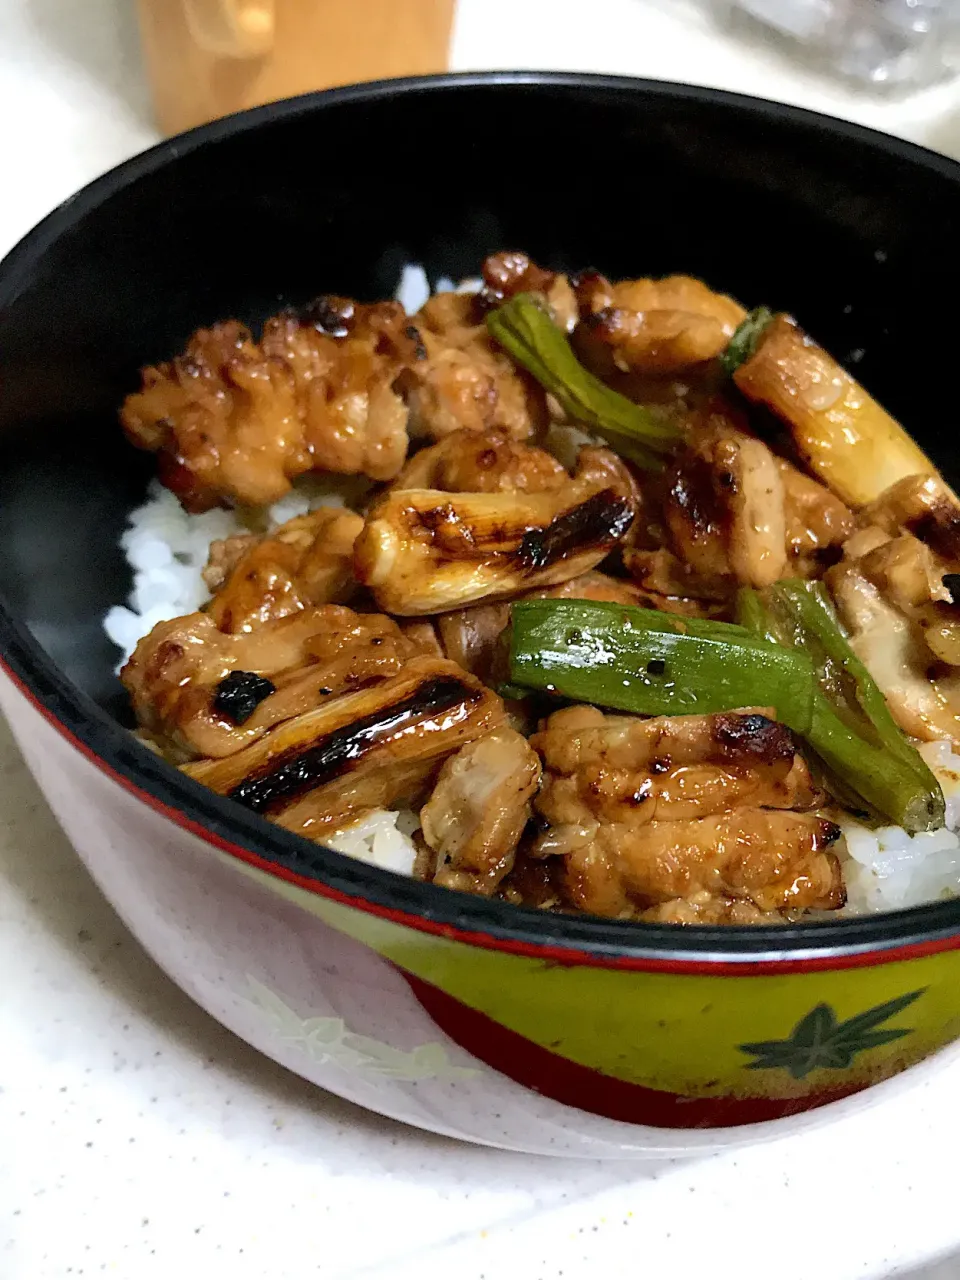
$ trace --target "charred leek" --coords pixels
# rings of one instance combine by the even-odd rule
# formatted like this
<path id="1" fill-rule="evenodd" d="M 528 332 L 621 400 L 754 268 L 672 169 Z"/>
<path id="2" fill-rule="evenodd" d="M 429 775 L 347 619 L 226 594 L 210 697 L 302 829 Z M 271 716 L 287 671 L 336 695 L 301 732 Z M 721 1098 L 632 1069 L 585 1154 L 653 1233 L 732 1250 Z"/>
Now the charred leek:
<path id="1" fill-rule="evenodd" d="M 805 654 L 811 660 L 817 683 L 813 698 L 811 727 L 805 736 L 825 765 L 839 799 L 849 803 L 852 791 L 865 807 L 912 832 L 942 827 L 945 818 L 942 790 L 930 770 L 896 723 L 878 686 L 850 647 L 838 621 L 826 591 L 820 583 L 786 579 L 761 592 L 745 589 L 738 594 L 738 621 L 758 635 Z"/>
<path id="2" fill-rule="evenodd" d="M 855 507 L 875 500 L 890 485 L 907 476 L 937 474 L 932 463 L 897 421 L 893 419 L 833 357 L 803 332 L 792 318 L 761 307 L 749 314 L 735 332 L 720 361 L 740 391 L 750 401 L 768 407 L 789 429 L 795 448 L 811 471 L 843 500 Z"/>
<path id="3" fill-rule="evenodd" d="M 670 452 L 681 436 L 679 429 L 654 412 L 634 403 L 599 380 L 579 363 L 565 335 L 553 321 L 540 299 L 531 294 L 519 294 L 488 315 L 487 324 L 490 333 L 511 357 L 531 374 L 571 417 L 608 441 L 620 453 L 646 469 L 658 469 L 663 465 L 662 456 Z"/>

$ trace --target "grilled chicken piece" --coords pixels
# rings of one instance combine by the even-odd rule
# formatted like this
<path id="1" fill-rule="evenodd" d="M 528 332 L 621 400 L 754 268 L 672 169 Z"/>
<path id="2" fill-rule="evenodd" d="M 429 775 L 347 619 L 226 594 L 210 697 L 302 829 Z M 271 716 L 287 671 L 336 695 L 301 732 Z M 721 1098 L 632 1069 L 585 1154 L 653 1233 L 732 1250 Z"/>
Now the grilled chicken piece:
<path id="1" fill-rule="evenodd" d="M 501 699 L 451 662 L 419 657 L 407 663 L 397 675 L 372 687 L 338 697 L 305 714 L 281 724 L 248 747 L 221 760 L 207 760 L 182 766 L 190 776 L 289 830 L 316 840 L 376 809 L 411 802 L 426 785 L 442 761 L 468 743 L 501 728 L 505 715 Z"/>
<path id="2" fill-rule="evenodd" d="M 814 808 L 822 799 L 788 731 L 762 711 L 648 719 L 606 715 L 594 708 L 576 707 L 556 713 L 530 742 L 544 759 L 544 778 L 535 808 L 549 826 L 533 845 L 534 856 L 564 858 L 561 881 L 567 902 L 579 909 L 606 916 L 633 918 L 652 906 L 702 894 L 746 900 L 764 912 L 816 906 L 827 908 L 843 905 L 843 885 L 838 862 L 826 849 L 839 835 L 839 828 L 815 816 L 791 811 Z"/>
<path id="3" fill-rule="evenodd" d="M 629 371 L 661 376 L 681 374 L 716 358 L 726 347 L 735 330 L 748 313 L 739 304 L 727 296 L 713 292 L 699 280 L 684 276 L 624 281 L 614 284 L 596 272 L 579 276 L 574 283 L 581 319 L 574 332 L 573 343 L 582 361 L 602 378 Z"/>
<path id="4" fill-rule="evenodd" d="M 291 478 L 309 470 L 312 464 L 297 406 L 295 388 L 286 368 L 265 358 L 247 328 L 232 320 L 193 334 L 182 355 L 170 362 L 143 368 L 141 390 L 127 397 L 121 411 L 121 423 L 130 443 L 157 454 L 160 481 L 174 492 L 188 511 L 201 512 L 226 501 L 259 505 L 273 502 L 289 490 Z"/>
<path id="5" fill-rule="evenodd" d="M 433 623 L 439 644 L 444 655 L 487 683 L 494 683 L 494 669 L 502 635 L 510 620 L 510 605 L 506 602 L 481 604 L 439 615 Z"/>
<path id="6" fill-rule="evenodd" d="M 860 570 L 880 591 L 884 598 L 914 623 L 934 660 L 960 668 L 960 506 L 939 478 L 915 475 L 898 482 L 860 513 L 861 531 L 848 541 L 844 549 L 846 560 L 856 559 Z"/>
<path id="7" fill-rule="evenodd" d="M 859 513 L 860 528 L 844 543 L 842 562 L 826 573 L 840 616 L 850 632 L 850 643 L 877 682 L 904 732 L 928 741 L 944 737 L 960 743 L 960 686 L 956 669 L 960 667 L 960 604 L 954 603 L 953 588 L 960 585 L 960 507 L 940 480 L 920 474 L 900 480 Z"/>
<path id="8" fill-rule="evenodd" d="M 928 741 L 945 738 L 960 744 L 960 692 L 950 679 L 931 678 L 932 655 L 923 631 L 899 609 L 884 599 L 880 589 L 861 570 L 864 560 L 847 559 L 827 572 L 827 580 L 840 615 L 848 631 L 851 646 L 876 681 L 901 728 L 909 735 Z"/>
<path id="9" fill-rule="evenodd" d="M 483 285 L 479 297 L 480 305 L 490 310 L 519 293 L 535 293 L 542 297 L 559 327 L 570 333 L 577 321 L 579 308 L 576 295 L 566 275 L 545 270 L 536 265 L 525 253 L 514 251 L 503 251 L 489 256 L 484 262 L 482 269 Z"/>
<path id="10" fill-rule="evenodd" d="M 213 544 L 203 579 L 215 594 L 208 611 L 220 630 L 231 633 L 243 632 L 311 606 L 344 601 L 357 589 L 353 574 L 353 544 L 363 527 L 363 517 L 341 508 L 322 508 L 291 520 L 264 537 L 239 535 Z"/>
<path id="11" fill-rule="evenodd" d="M 216 539 L 210 544 L 207 562 L 202 571 L 202 578 L 212 597 L 222 588 L 246 554 L 260 544 L 267 535 L 250 532 L 232 534 L 223 539 Z"/>
<path id="12" fill-rule="evenodd" d="M 293 477 L 317 469 L 387 480 L 398 474 L 407 452 L 407 408 L 393 388 L 400 372 L 416 360 L 417 347 L 399 303 L 384 303 L 364 307 L 344 299 L 321 298 L 300 316 L 287 311 L 267 321 L 259 345 L 244 325 L 231 321 L 194 333 L 181 357 L 143 370 L 141 390 L 126 398 L 120 420 L 131 443 L 157 453 L 160 479 L 190 511 L 202 511 L 220 504 L 268 505 L 286 494 Z"/>
<path id="13" fill-rule="evenodd" d="M 960 562 L 960 510 L 954 497 L 940 478 L 927 475 L 916 475 L 907 477 L 892 485 L 861 512 L 861 525 L 879 527 L 892 536 L 904 532 L 911 533 L 931 549 L 936 556 L 947 562 Z"/>
<path id="14" fill-rule="evenodd" d="M 856 522 L 852 511 L 820 482 L 804 474 L 786 460 L 778 458 L 777 463 L 783 485 L 788 576 L 819 576 L 823 569 L 818 557 L 841 546 L 854 530 Z"/>
<path id="15" fill-rule="evenodd" d="M 406 458 L 408 409 L 395 387 L 402 371 L 417 361 L 419 345 L 401 305 L 392 301 L 363 306 L 345 298 L 323 297 L 311 304 L 300 318 L 289 312 L 273 317 L 264 326 L 261 345 L 265 355 L 290 370 L 297 392 L 298 408 L 311 458 L 311 469 L 346 475 L 364 475 L 379 482 L 394 478 Z"/>
<path id="16" fill-rule="evenodd" d="M 784 576 L 787 566 L 787 536 L 784 481 L 777 460 L 763 442 L 727 426 L 715 424 L 696 434 L 668 471 L 664 516 L 673 550 L 697 578 L 763 587 Z"/>
<path id="17" fill-rule="evenodd" d="M 587 571 L 604 558 L 630 528 L 637 502 L 633 480 L 625 466 L 607 449 L 587 448 L 581 452 L 577 473 L 562 489 L 540 494 L 449 494 L 434 490 L 405 490 L 388 493 L 369 510 L 366 524 L 355 545 L 355 570 L 358 580 L 371 589 L 381 609 L 404 616 L 443 612 L 482 600 L 497 599 L 565 581 Z"/>
<path id="18" fill-rule="evenodd" d="M 752 903 L 744 900 L 703 892 L 692 895 L 688 898 L 677 898 L 647 909 L 640 913 L 639 919 L 650 922 L 684 925 L 759 925 L 782 924 L 785 917 L 778 912 L 763 911 Z"/>
<path id="19" fill-rule="evenodd" d="M 480 315 L 477 300 L 469 295 L 446 293 L 433 296 L 414 318 L 412 330 L 417 336 L 420 358 L 410 364 L 401 383 L 411 412 L 411 433 L 438 440 L 459 430 L 482 431 L 500 427 L 513 439 L 524 440 L 538 433 L 547 423 L 546 400 L 541 388 L 495 346 Z"/>
<path id="20" fill-rule="evenodd" d="M 742 805 L 802 809 L 814 807 L 821 798 L 788 730 L 763 711 L 733 712 L 702 716 L 658 717 L 644 720 L 628 716 L 606 715 L 593 707 L 576 707 L 555 713 L 531 743 L 543 756 L 546 772 L 536 808 L 554 829 L 610 822 L 636 824 L 703 817 Z M 551 842 L 559 838 L 558 830 L 550 832 Z"/>
<path id="21" fill-rule="evenodd" d="M 477 432 L 463 430 L 450 434 L 437 443 L 418 452 L 406 465 L 391 487 L 393 490 L 426 489 L 454 492 L 492 493 L 507 492 L 541 493 L 559 489 L 569 482 L 569 476 L 561 464 L 545 450 L 515 441 L 502 429 Z"/>
<path id="22" fill-rule="evenodd" d="M 855 565 L 858 572 L 877 588 L 886 603 L 892 606 L 912 624 L 917 643 L 928 650 L 927 665 L 937 662 L 960 668 L 960 610 L 950 587 L 960 586 L 960 561 L 946 562 L 910 532 L 891 537 L 880 527 L 873 525 L 858 531 L 844 546 L 844 564 Z"/>
<path id="23" fill-rule="evenodd" d="M 698 572 L 665 547 L 652 550 L 629 547 L 623 551 L 623 563 L 642 595 L 664 611 L 702 616 L 715 616 L 725 608 L 729 601 L 733 587 L 730 578 L 705 575 Z"/>
<path id="24" fill-rule="evenodd" d="M 209 613 L 196 613 L 158 624 L 139 644 L 120 674 L 139 723 L 174 760 L 226 756 L 254 742 L 276 724 L 303 714 L 337 695 L 395 676 L 407 661 L 425 652 L 415 640 L 403 636 L 394 621 L 379 614 L 357 615 L 344 606 L 308 608 L 245 633 L 227 634 L 217 628 Z"/>
<path id="25" fill-rule="evenodd" d="M 687 443 L 666 473 L 662 503 L 663 536 L 644 543 L 641 537 L 634 535 L 623 559 L 628 572 L 645 592 L 671 600 L 669 611 L 715 615 L 719 610 L 703 606 L 728 603 L 739 585 L 762 587 L 784 576 L 821 576 L 824 559 L 834 559 L 856 524 L 852 512 L 824 487 L 773 454 L 764 443 L 741 428 L 736 415 L 718 403 L 694 413 Z M 648 525 L 638 520 L 636 529 L 642 532 Z"/>
<path id="26" fill-rule="evenodd" d="M 434 883 L 490 897 L 506 874 L 511 870 L 518 841 L 531 814 L 531 800 L 540 782 L 540 760 L 522 735 L 506 727 L 467 745 L 444 763 L 429 801 L 420 812 L 423 839 L 438 856 Z"/>
<path id="27" fill-rule="evenodd" d="M 931 603 L 952 604 L 952 594 L 943 581 L 945 575 L 930 549 L 911 534 L 905 532 L 892 538 L 874 525 L 858 532 L 846 542 L 844 549 L 846 561 L 856 561 L 860 570 L 881 592 L 886 600 L 906 614 L 912 615 Z"/>
<path id="28" fill-rule="evenodd" d="M 639 826 L 608 824 L 599 827 L 593 839 L 570 853 L 564 862 L 563 885 L 568 902 L 589 914 L 624 919 L 638 918 L 653 905 L 707 894 L 746 900 L 764 913 L 810 909 L 836 909 L 844 904 L 845 895 L 840 865 L 828 848 L 841 834 L 838 826 L 816 815 L 747 807 L 690 820 L 655 822 Z"/>

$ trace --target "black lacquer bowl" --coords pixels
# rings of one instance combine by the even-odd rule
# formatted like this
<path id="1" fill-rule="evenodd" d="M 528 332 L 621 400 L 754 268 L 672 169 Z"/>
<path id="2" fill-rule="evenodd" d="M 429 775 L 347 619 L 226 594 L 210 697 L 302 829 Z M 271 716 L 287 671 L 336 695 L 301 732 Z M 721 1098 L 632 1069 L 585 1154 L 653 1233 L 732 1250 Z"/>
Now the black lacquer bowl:
<path id="1" fill-rule="evenodd" d="M 470 275 L 488 251 L 519 246 L 553 268 L 595 266 L 614 276 L 686 272 L 746 301 L 788 309 L 840 359 L 858 358 L 857 376 L 917 437 L 950 477 L 960 471 L 950 383 L 956 338 L 937 303 L 957 293 L 960 166 L 913 146 L 807 112 L 703 89 L 583 75 L 499 73 L 372 84 L 278 103 L 175 138 L 109 173 L 52 214 L 0 265 L 0 702 L 49 801 L 98 882 L 160 964 L 216 1017 L 263 1050 L 324 1087 L 415 1124 L 503 1146 L 594 1155 L 689 1149 L 728 1140 L 730 1127 L 770 1122 L 856 1092 L 926 1056 L 960 1032 L 960 901 L 838 924 L 762 929 L 679 928 L 549 916 L 422 885 L 297 840 L 185 779 L 132 740 L 101 617 L 131 586 L 117 540 L 151 473 L 151 461 L 123 444 L 116 411 L 142 364 L 174 354 L 195 327 L 232 315 L 251 322 L 325 291 L 374 299 L 391 295 L 404 262 L 421 261 L 432 277 Z"/>

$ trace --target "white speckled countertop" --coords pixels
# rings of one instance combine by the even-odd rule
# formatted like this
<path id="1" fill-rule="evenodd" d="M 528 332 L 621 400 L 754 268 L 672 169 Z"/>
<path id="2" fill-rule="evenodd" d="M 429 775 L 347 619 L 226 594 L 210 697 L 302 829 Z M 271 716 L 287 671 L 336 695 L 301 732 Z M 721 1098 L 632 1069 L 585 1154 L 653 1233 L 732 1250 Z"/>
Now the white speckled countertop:
<path id="1" fill-rule="evenodd" d="M 470 1148 L 403 1128 L 323 1094 L 255 1053 L 208 1018 L 157 970 L 107 906 L 66 844 L 5 731 L 0 729 L 0 1280 L 41 1280 L 104 1275 L 127 1280 L 203 1275 L 207 1280 L 297 1280 L 306 1276 L 480 1280 L 590 1280 L 631 1275 L 841 1280 L 893 1276 L 960 1277 L 960 1226 L 951 1156 L 960 1146 L 960 1048 L 888 1088 L 878 1104 L 795 1138 L 701 1161 L 630 1166 L 550 1161 Z M 155 139 L 138 66 L 131 0 L 0 0 L 0 253 L 76 186 Z M 458 69 L 514 64 L 616 71 L 711 83 L 821 107 L 960 154 L 960 85 L 947 86 L 899 104 L 860 99 L 792 67 L 767 50 L 733 44 L 684 0 L 461 0 L 453 57 Z"/>

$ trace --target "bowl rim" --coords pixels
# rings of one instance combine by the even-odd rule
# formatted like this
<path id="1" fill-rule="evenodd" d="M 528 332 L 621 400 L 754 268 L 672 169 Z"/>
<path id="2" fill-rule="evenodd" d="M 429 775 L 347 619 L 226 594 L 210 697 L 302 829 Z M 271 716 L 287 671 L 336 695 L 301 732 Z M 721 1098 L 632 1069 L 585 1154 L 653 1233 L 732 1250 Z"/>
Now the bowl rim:
<path id="1" fill-rule="evenodd" d="M 93 764 L 150 807 L 231 856 L 312 893 L 420 931 L 481 947 L 563 964 L 647 971 L 745 976 L 891 963 L 960 947 L 960 899 L 841 921 L 769 926 L 677 926 L 550 914 L 425 884 L 293 836 L 193 781 L 152 753 L 67 678 L 0 597 L 0 668 L 41 715 Z M 505 87 L 588 89 L 596 92 L 707 105 L 818 130 L 890 158 L 904 160 L 960 184 L 960 163 L 912 142 L 804 108 L 713 88 L 616 75 L 526 70 L 497 70 L 421 76 L 349 85 L 290 98 L 231 115 L 160 142 L 104 173 L 58 206 L 20 240 L 0 263 L 0 310 L 16 300 L 30 272 L 54 242 L 112 196 L 185 155 L 276 121 L 289 120 L 353 102 L 371 102 L 407 95 Z"/>

